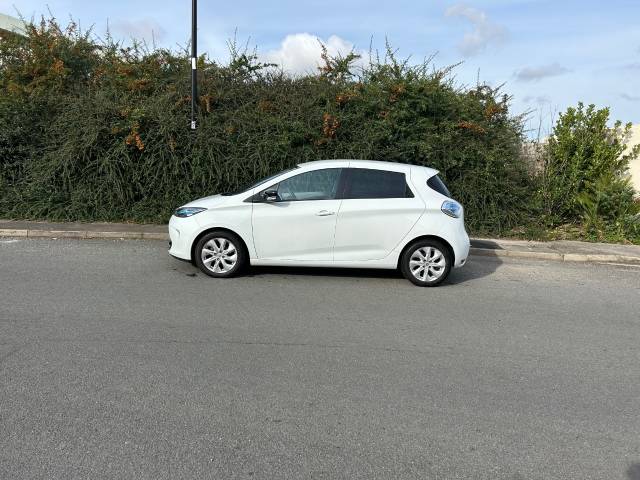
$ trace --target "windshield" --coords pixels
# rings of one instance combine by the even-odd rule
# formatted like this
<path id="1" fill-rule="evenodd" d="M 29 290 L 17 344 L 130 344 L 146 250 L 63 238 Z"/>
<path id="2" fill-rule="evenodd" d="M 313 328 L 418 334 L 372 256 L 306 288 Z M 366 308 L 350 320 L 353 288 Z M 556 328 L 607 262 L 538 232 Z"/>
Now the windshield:
<path id="1" fill-rule="evenodd" d="M 296 167 L 282 171 L 276 174 L 267 177 L 260 180 L 256 182 L 242 187 L 234 191 L 226 192 L 220 194 L 226 196 L 236 195 L 247 192 L 281 175 L 289 172 L 294 170 L 299 167 Z"/>

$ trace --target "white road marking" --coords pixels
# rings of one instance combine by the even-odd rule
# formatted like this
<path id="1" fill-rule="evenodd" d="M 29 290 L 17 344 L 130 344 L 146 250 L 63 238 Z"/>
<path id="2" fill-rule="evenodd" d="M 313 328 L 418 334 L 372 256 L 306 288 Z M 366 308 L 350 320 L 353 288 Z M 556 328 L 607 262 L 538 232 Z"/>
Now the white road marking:
<path id="1" fill-rule="evenodd" d="M 0 240 L 0 243 L 15 243 L 21 241 L 17 239 L 12 239 L 10 240 Z"/>

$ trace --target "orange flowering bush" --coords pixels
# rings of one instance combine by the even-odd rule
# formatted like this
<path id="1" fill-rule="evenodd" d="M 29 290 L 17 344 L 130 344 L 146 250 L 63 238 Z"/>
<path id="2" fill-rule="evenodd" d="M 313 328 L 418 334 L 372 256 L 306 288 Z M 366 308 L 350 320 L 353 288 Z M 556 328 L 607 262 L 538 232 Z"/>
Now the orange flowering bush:
<path id="1" fill-rule="evenodd" d="M 438 70 L 428 64 L 413 66 L 396 61 L 390 48 L 382 59 L 363 64 L 354 53 L 333 58 L 324 49 L 321 69 L 316 73 L 295 78 L 257 60 L 256 55 L 232 47 L 230 62 L 223 65 L 204 56 L 199 58 L 198 129 L 190 131 L 190 63 L 187 51 L 149 50 L 137 43 L 127 46 L 108 40 L 99 42 L 73 24 L 63 29 L 52 19 L 29 26 L 27 37 L 12 37 L 0 43 L 0 217 L 100 221 L 166 221 L 174 208 L 197 197 L 231 189 L 302 162 L 328 158 L 360 158 L 414 163 L 438 168 L 455 196 L 465 205 L 468 225 L 475 231 L 497 233 L 519 226 L 529 218 L 533 184 L 519 155 L 522 132 L 521 120 L 508 114 L 508 99 L 487 86 L 466 90 L 454 84 L 448 69 Z"/>

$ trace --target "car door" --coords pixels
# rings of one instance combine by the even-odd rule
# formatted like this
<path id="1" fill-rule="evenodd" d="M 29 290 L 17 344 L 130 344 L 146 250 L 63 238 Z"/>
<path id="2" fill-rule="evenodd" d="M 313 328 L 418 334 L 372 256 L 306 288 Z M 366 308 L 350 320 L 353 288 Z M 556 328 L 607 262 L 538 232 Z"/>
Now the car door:
<path id="1" fill-rule="evenodd" d="M 252 219 L 253 236 L 258 258 L 262 260 L 279 260 L 309 262 L 314 261 L 331 261 L 337 214 L 341 200 L 337 199 L 338 187 L 340 183 L 341 168 L 328 168 L 307 171 L 288 178 L 261 190 L 253 206 Z M 276 201 L 264 201 L 264 191 L 277 190 Z"/>
<path id="2" fill-rule="evenodd" d="M 424 211 L 425 207 L 423 201 L 413 193 L 407 183 L 405 172 L 365 168 L 347 168 L 345 172 L 343 200 L 338 215 L 334 247 L 334 261 L 361 261 L 382 259 L 389 255 L 416 223 Z"/>

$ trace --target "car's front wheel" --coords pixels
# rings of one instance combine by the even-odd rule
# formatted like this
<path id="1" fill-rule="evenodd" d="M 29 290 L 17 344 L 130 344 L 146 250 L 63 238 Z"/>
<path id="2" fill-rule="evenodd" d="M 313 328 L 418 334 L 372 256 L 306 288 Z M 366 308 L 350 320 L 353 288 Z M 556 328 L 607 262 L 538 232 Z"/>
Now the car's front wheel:
<path id="1" fill-rule="evenodd" d="M 195 262 L 202 272 L 213 277 L 224 278 L 236 275 L 244 266 L 246 262 L 246 255 L 242 242 L 237 236 L 225 231 L 212 232 L 205 235 L 199 240 L 194 251 L 195 257 Z"/>
<path id="2" fill-rule="evenodd" d="M 440 242 L 436 240 L 423 240 L 414 243 L 405 251 L 401 259 L 401 270 L 404 276 L 410 281 L 416 285 L 426 287 L 430 287 L 437 286 L 445 280 L 450 272 L 453 260 L 449 250 Z"/>

